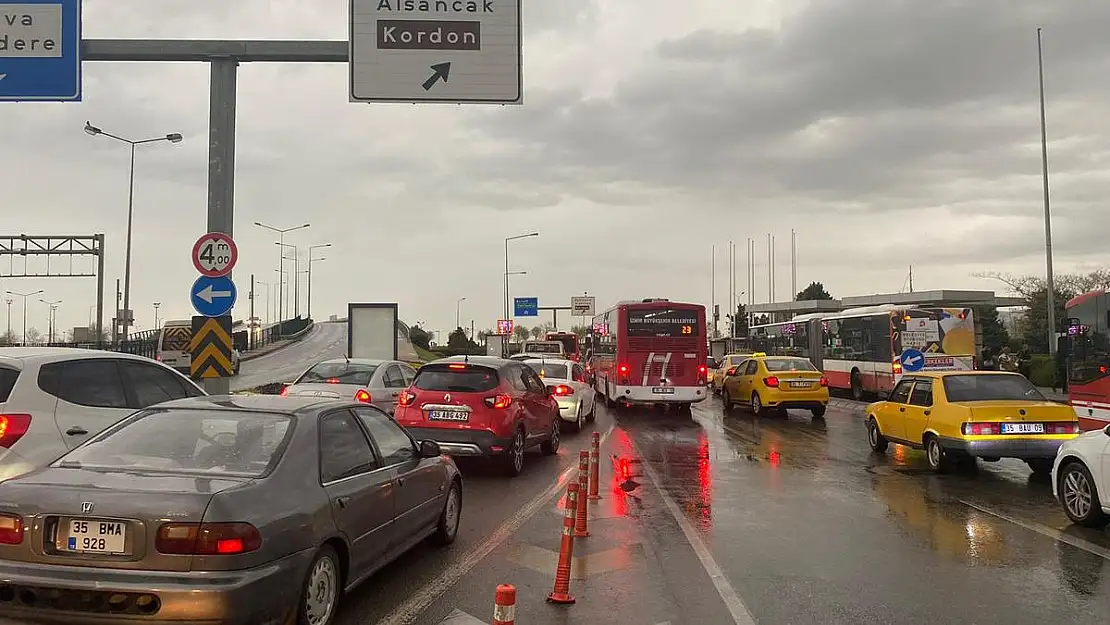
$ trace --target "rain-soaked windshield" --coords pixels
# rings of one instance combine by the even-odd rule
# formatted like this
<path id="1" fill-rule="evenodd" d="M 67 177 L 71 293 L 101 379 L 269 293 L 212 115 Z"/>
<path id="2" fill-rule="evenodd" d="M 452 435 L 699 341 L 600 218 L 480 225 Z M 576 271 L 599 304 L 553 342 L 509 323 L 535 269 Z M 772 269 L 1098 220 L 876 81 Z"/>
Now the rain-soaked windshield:
<path id="1" fill-rule="evenodd" d="M 376 365 L 340 361 L 320 363 L 313 367 L 296 380 L 295 384 L 320 383 L 369 385 L 377 368 Z"/>

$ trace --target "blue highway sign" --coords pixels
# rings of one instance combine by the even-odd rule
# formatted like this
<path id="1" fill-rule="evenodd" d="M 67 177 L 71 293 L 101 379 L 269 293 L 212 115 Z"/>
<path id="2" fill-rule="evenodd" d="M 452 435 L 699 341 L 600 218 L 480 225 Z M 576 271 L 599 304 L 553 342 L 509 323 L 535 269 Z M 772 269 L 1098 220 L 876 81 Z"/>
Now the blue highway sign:
<path id="1" fill-rule="evenodd" d="M 190 299 L 195 310 L 201 315 L 208 317 L 218 317 L 229 313 L 237 300 L 237 290 L 233 281 L 226 276 L 213 278 L 202 276 L 195 281 L 190 291 Z"/>
<path id="2" fill-rule="evenodd" d="M 81 0 L 0 0 L 0 101 L 80 101 L 82 96 L 81 45 Z"/>
<path id="3" fill-rule="evenodd" d="M 904 372 L 916 372 L 922 370 L 925 365 L 925 356 L 920 350 L 910 348 L 903 351 L 900 357 L 900 362 Z"/>
<path id="4" fill-rule="evenodd" d="M 521 317 L 533 317 L 538 316 L 538 298 L 534 297 L 528 297 L 524 298 L 514 298 L 514 316 Z"/>

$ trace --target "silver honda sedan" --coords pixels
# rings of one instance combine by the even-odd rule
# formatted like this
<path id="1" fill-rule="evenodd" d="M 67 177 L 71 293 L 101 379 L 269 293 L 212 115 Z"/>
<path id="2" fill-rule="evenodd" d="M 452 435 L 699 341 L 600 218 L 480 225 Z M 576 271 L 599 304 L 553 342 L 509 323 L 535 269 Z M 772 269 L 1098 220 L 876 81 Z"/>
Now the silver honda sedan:
<path id="1" fill-rule="evenodd" d="M 165 403 L 127 417 L 43 469 L 0 484 L 0 617 L 80 625 L 87 624 L 165 623 L 200 625 L 251 623 L 332 623 L 341 594 L 426 538 L 446 546 L 456 539 L 461 514 L 462 480 L 453 462 L 431 441 L 417 443 L 383 411 L 358 402 L 261 396 L 198 397 Z"/>
<path id="2" fill-rule="evenodd" d="M 399 395 L 415 379 L 415 370 L 408 364 L 400 361 L 359 358 L 337 358 L 320 362 L 314 365 L 282 391 L 283 396 L 308 396 L 349 399 L 371 404 L 390 414 L 394 411 Z"/>

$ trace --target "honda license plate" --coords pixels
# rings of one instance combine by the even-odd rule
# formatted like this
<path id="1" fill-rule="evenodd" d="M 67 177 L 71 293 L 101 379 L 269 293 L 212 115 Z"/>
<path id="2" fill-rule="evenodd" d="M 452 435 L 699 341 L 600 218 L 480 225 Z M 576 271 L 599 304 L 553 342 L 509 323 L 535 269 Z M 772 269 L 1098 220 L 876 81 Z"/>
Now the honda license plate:
<path id="1" fill-rule="evenodd" d="M 652 392 L 655 394 L 674 394 L 674 387 L 653 387 Z"/>
<path id="2" fill-rule="evenodd" d="M 1005 434 L 1042 434 L 1046 431 L 1043 423 L 1003 423 L 1001 426 L 1001 432 Z"/>
<path id="3" fill-rule="evenodd" d="M 791 381 L 789 385 L 793 388 L 808 388 L 812 385 L 807 381 Z"/>
<path id="4" fill-rule="evenodd" d="M 469 412 L 463 411 L 441 410 L 430 410 L 428 416 L 428 420 L 449 421 L 456 421 L 463 422 L 468 421 Z"/>
<path id="5" fill-rule="evenodd" d="M 125 554 L 126 528 L 126 523 L 119 521 L 92 519 L 70 519 L 66 544 L 67 551 L 82 553 L 113 554 Z"/>

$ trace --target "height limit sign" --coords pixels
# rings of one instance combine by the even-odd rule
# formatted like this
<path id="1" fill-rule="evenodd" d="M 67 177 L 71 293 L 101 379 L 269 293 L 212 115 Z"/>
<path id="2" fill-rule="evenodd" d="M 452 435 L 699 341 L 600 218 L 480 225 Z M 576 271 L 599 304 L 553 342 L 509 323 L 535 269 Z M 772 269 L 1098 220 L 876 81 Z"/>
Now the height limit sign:
<path id="1" fill-rule="evenodd" d="M 191 255 L 194 266 L 201 275 L 208 277 L 222 277 L 231 272 L 237 262 L 238 254 L 237 246 L 230 236 L 222 233 L 212 232 L 202 235 L 194 244 Z"/>

